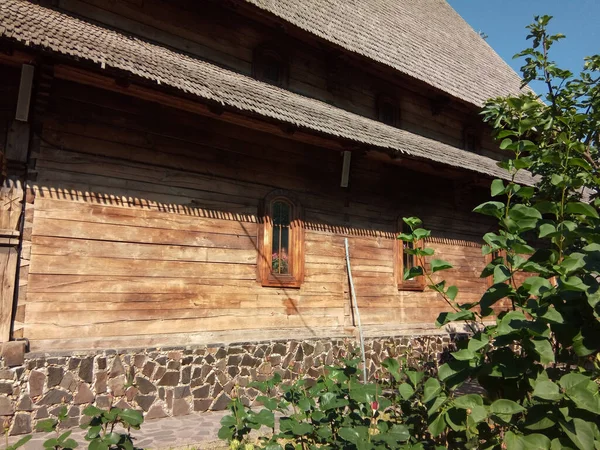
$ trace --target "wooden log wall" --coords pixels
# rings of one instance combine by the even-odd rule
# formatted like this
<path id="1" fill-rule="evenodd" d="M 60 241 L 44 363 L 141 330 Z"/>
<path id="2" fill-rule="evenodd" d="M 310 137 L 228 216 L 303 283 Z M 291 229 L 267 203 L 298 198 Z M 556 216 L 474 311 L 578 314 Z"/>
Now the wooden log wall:
<path id="1" fill-rule="evenodd" d="M 446 305 L 432 293 L 398 292 L 394 282 L 393 248 L 397 217 L 418 214 L 435 233 L 431 245 L 456 267 L 446 277 L 458 285 L 466 302 L 483 293 L 487 284 L 477 277 L 485 264 L 478 241 L 487 228 L 485 220 L 467 212 L 480 201 L 474 195 L 457 206 L 449 180 L 433 178 L 423 182 L 423 175 L 355 155 L 348 190 L 338 187 L 342 161 L 341 153 L 304 144 L 65 81 L 55 80 L 38 150 L 33 156 L 37 178 L 29 187 L 34 196 L 31 258 L 26 296 L 18 305 L 24 312 L 24 335 L 35 349 L 101 347 L 112 341 L 116 347 L 188 342 L 191 335 L 204 342 L 239 341 L 306 336 L 349 335 L 353 330 L 344 257 L 344 237 L 350 240 L 352 266 L 363 325 L 373 332 L 396 332 L 402 328 L 430 326 Z M 287 189 L 297 195 L 305 209 L 306 278 L 300 289 L 262 288 L 256 277 L 257 208 L 261 199 L 274 189 Z"/>
<path id="2" fill-rule="evenodd" d="M 249 17 L 243 13 L 227 8 L 218 2 L 147 0 L 140 2 L 107 2 L 103 0 L 59 0 L 61 8 L 128 31 L 146 38 L 192 54 L 252 77 L 252 62 L 254 49 L 261 45 L 273 43 L 281 47 L 282 54 L 289 60 L 289 80 L 287 88 L 302 95 L 319 99 L 342 108 L 373 119 L 377 118 L 377 97 L 383 94 L 398 100 L 400 109 L 401 127 L 409 131 L 462 148 L 464 144 L 464 130 L 474 128 L 481 133 L 481 153 L 494 158 L 503 155 L 489 135 L 490 130 L 483 126 L 476 110 L 448 101 L 434 116 L 431 105 L 439 94 L 423 92 L 423 88 L 392 70 L 384 67 L 377 68 L 377 76 L 363 70 L 364 63 L 353 63 L 339 51 L 326 50 L 313 39 L 307 43 L 308 34 L 297 38 L 291 29 L 286 34 L 263 17 Z"/>

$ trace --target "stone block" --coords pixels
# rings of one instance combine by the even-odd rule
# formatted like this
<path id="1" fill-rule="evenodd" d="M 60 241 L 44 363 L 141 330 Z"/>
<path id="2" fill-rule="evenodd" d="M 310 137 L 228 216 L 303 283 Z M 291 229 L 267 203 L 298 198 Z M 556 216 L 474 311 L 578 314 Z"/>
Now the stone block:
<path id="1" fill-rule="evenodd" d="M 63 403 L 70 403 L 73 397 L 72 394 L 66 391 L 57 388 L 53 388 L 48 391 L 41 399 L 38 403 L 40 405 L 57 405 Z"/>
<path id="2" fill-rule="evenodd" d="M 181 351 L 170 351 L 172 352 L 168 352 L 167 357 L 169 360 L 180 361 L 181 361 L 183 354 Z"/>
<path id="3" fill-rule="evenodd" d="M 11 435 L 17 435 L 28 434 L 32 432 L 32 428 L 31 417 L 29 413 L 19 413 L 14 416 L 12 426 L 9 433 Z"/>
<path id="4" fill-rule="evenodd" d="M 197 389 L 194 390 L 193 393 L 194 398 L 208 398 L 210 391 L 211 386 L 208 384 L 206 384 L 201 387 Z"/>
<path id="5" fill-rule="evenodd" d="M 82 359 L 76 357 L 72 357 L 69 359 L 68 366 L 68 370 L 74 370 L 78 368 Z"/>
<path id="6" fill-rule="evenodd" d="M 171 360 L 173 361 L 169 361 L 167 365 L 167 370 L 178 370 L 181 368 L 181 364 L 180 361 Z"/>
<path id="7" fill-rule="evenodd" d="M 204 400 L 194 400 L 194 411 L 197 412 L 203 412 L 207 411 L 210 407 L 212 400 L 210 399 L 206 399 Z"/>
<path id="8" fill-rule="evenodd" d="M 145 416 L 145 420 L 149 420 L 162 418 L 167 417 L 167 413 L 166 413 L 161 405 L 153 405 L 148 411 L 146 415 Z"/>
<path id="9" fill-rule="evenodd" d="M 125 399 L 121 399 L 120 401 L 116 403 L 115 407 L 122 409 L 131 409 L 132 407 Z"/>
<path id="10" fill-rule="evenodd" d="M 0 350 L 0 354 L 4 360 L 4 364 L 9 367 L 22 366 L 24 363 L 25 345 L 26 345 L 25 341 L 9 341 L 1 344 Z"/>
<path id="11" fill-rule="evenodd" d="M 89 403 L 93 403 L 95 398 L 94 394 L 91 390 L 88 384 L 82 382 L 79 386 L 76 394 L 73 401 L 74 404 L 77 405 Z"/>
<path id="12" fill-rule="evenodd" d="M 221 393 L 214 401 L 210 408 L 212 410 L 216 411 L 220 411 L 226 409 L 231 399 L 229 396 L 224 393 Z"/>
<path id="13" fill-rule="evenodd" d="M 190 386 L 179 386 L 174 388 L 174 398 L 176 399 L 183 398 L 191 396 Z"/>
<path id="14" fill-rule="evenodd" d="M 158 383 L 158 385 L 165 386 L 177 386 L 179 382 L 180 375 L 179 372 L 175 371 L 170 371 L 168 372 L 167 372 L 163 375 Z"/>
<path id="15" fill-rule="evenodd" d="M 13 384 L 12 382 L 6 383 L 8 382 L 0 382 L 0 394 L 4 394 L 11 395 L 13 394 Z"/>
<path id="16" fill-rule="evenodd" d="M 14 409 L 13 404 L 10 398 L 4 396 L 0 396 L 0 416 L 9 416 L 13 414 L 14 414 Z"/>
<path id="17" fill-rule="evenodd" d="M 172 415 L 176 417 L 179 416 L 186 415 L 190 413 L 190 405 L 186 399 L 180 398 L 179 399 L 175 399 L 173 402 Z"/>
<path id="18" fill-rule="evenodd" d="M 124 395 L 125 391 L 125 386 L 126 380 L 125 375 L 120 375 L 113 378 L 108 379 L 108 388 L 111 393 L 115 396 L 120 396 Z"/>
<path id="19" fill-rule="evenodd" d="M 63 379 L 64 371 L 63 367 L 48 367 L 47 384 L 48 388 L 54 387 L 59 385 Z"/>
<path id="20" fill-rule="evenodd" d="M 20 411 L 33 411 L 33 402 L 32 402 L 30 397 L 28 394 L 24 394 L 19 400 L 17 404 L 17 410 Z M 0 415 L 5 415 L 3 414 L 0 413 Z"/>
<path id="21" fill-rule="evenodd" d="M 121 358 L 118 354 L 114 359 L 109 373 L 109 379 L 111 378 L 115 378 L 125 374 L 125 369 L 122 362 Z"/>
<path id="22" fill-rule="evenodd" d="M 62 378 L 60 382 L 59 386 L 71 392 L 75 391 L 77 387 L 77 382 L 75 376 L 72 372 L 66 372 Z"/>
<path id="23" fill-rule="evenodd" d="M 107 383 L 108 373 L 106 372 L 97 372 L 95 377 L 94 388 L 94 389 L 97 395 L 98 394 L 103 393 L 107 391 Z"/>
<path id="24" fill-rule="evenodd" d="M 15 372 L 11 371 L 13 370 L 6 369 L 2 369 L 1 371 L 0 369 L 0 379 L 3 380 L 14 380 Z"/>
<path id="25" fill-rule="evenodd" d="M 282 343 L 275 343 L 273 346 L 272 353 L 281 355 L 282 356 L 286 354 L 287 352 L 286 345 Z"/>
<path id="26" fill-rule="evenodd" d="M 152 380 L 156 381 L 157 380 L 161 379 L 166 372 L 166 367 L 162 366 L 159 366 L 156 370 L 153 376 L 152 375 Z"/>
<path id="27" fill-rule="evenodd" d="M 127 388 L 125 394 L 127 401 L 131 402 L 136 395 L 137 395 L 139 391 L 137 387 L 133 386 L 131 386 Z"/>
<path id="28" fill-rule="evenodd" d="M 135 400 L 139 406 L 144 410 L 142 411 L 148 412 L 156 399 L 156 395 L 136 395 Z"/>
<path id="29" fill-rule="evenodd" d="M 138 354 L 134 356 L 134 366 L 141 369 L 144 365 L 146 358 L 147 357 L 143 354 Z"/>
<path id="30" fill-rule="evenodd" d="M 230 366 L 239 366 L 242 360 L 242 355 L 230 355 L 227 360 L 227 365 Z M 249 355 L 245 355 L 243 356 L 247 356 Z"/>
<path id="31" fill-rule="evenodd" d="M 142 374 L 147 377 L 151 377 L 153 373 L 156 366 L 156 363 L 151 361 L 149 361 L 145 363 L 145 364 L 142 371 Z"/>
<path id="32" fill-rule="evenodd" d="M 94 361 L 93 357 L 87 357 L 89 358 L 84 358 L 81 362 L 78 373 L 81 380 L 88 383 L 92 383 L 93 377 L 93 361 Z"/>
<path id="33" fill-rule="evenodd" d="M 189 384 L 191 380 L 191 371 L 192 367 L 191 366 L 187 366 L 182 369 L 181 374 L 181 383 L 184 384 Z"/>
<path id="34" fill-rule="evenodd" d="M 111 396 L 107 395 L 98 395 L 96 398 L 96 406 L 99 408 L 108 408 L 111 404 Z"/>
<path id="35" fill-rule="evenodd" d="M 49 413 L 47 407 L 44 406 L 38 409 L 37 409 L 34 415 L 35 420 L 40 419 L 44 419 L 49 417 Z"/>
<path id="36" fill-rule="evenodd" d="M 192 364 L 192 362 L 194 358 L 193 356 L 185 356 L 182 360 L 182 365 L 186 366 Z"/>
<path id="37" fill-rule="evenodd" d="M 104 370 L 107 368 L 107 364 L 106 357 L 97 357 L 96 362 L 96 363 L 98 370 Z"/>

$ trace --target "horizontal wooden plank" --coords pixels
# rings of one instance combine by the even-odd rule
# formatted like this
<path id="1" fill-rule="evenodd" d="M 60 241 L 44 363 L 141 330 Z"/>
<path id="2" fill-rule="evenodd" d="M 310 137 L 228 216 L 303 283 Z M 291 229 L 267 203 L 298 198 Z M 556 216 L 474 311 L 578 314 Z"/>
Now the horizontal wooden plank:
<path id="1" fill-rule="evenodd" d="M 231 249 L 148 244 L 144 244 L 77 239 L 36 236 L 32 236 L 32 255 L 62 256 L 71 257 L 71 256 L 151 260 L 226 263 L 256 264 L 257 252 L 253 249 Z"/>
<path id="2" fill-rule="evenodd" d="M 60 256 L 38 255 L 31 260 L 29 272 L 30 274 L 84 275 L 125 276 L 129 274 L 134 274 L 139 277 L 156 277 L 205 278 L 218 279 L 223 278 L 247 280 L 256 280 L 256 267 L 252 264 L 212 263 L 177 261 L 135 260 L 129 259 L 71 256 L 67 258 Z"/>
<path id="3" fill-rule="evenodd" d="M 291 315 L 283 314 L 274 316 L 270 314 L 256 315 L 251 318 L 227 315 L 218 317 L 206 318 L 172 319 L 167 321 L 159 320 L 142 320 L 132 321 L 125 317 L 118 316 L 116 321 L 87 325 L 71 325 L 57 321 L 50 324 L 36 324 L 26 323 L 23 335 L 32 340 L 43 339 L 53 339 L 90 338 L 104 336 L 138 336 L 169 333 L 192 333 L 200 331 L 245 330 L 255 329 L 258 322 L 261 328 L 266 330 L 273 329 L 317 327 L 335 327 L 343 324 L 343 310 L 337 314 L 325 314 L 321 316 L 307 318 L 298 314 Z"/>
<path id="4" fill-rule="evenodd" d="M 188 246 L 218 248 L 243 249 L 249 250 L 256 249 L 256 224 L 248 224 L 247 234 L 232 235 L 203 232 L 197 232 L 190 230 L 157 229 L 132 226 L 123 226 L 101 223 L 80 222 L 54 219 L 34 218 L 33 227 L 33 236 L 39 236 L 58 237 L 123 242 L 130 242 L 154 244 L 184 245 Z"/>

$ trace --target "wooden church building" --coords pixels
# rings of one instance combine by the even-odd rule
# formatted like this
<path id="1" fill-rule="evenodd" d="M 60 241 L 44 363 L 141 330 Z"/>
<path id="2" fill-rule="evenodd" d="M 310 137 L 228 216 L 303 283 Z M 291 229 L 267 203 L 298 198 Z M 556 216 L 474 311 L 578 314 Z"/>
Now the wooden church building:
<path id="1" fill-rule="evenodd" d="M 434 327 L 435 318 L 447 305 L 419 280 L 402 281 L 403 268 L 414 263 L 396 238 L 404 217 L 417 215 L 432 232 L 428 245 L 455 267 L 444 276 L 459 288 L 462 301 L 477 300 L 488 286 L 480 274 L 487 261 L 481 252 L 481 236 L 494 225 L 470 211 L 487 198 L 491 179 L 508 176 L 495 163 L 503 156 L 478 114 L 486 98 L 520 93 L 521 79 L 444 0 L 23 0 L 0 0 L 0 150 L 2 157 L 0 336 L 4 368 L 0 370 L 0 415 L 13 417 L 12 434 L 27 432 L 38 419 L 49 416 L 54 405 L 66 400 L 73 425 L 86 403 L 103 407 L 117 403 L 143 409 L 148 419 L 224 407 L 237 384 L 248 403 L 256 393 L 243 388 L 252 380 L 275 373 L 316 375 L 356 343 L 357 321 L 350 299 L 349 261 L 371 369 L 384 357 L 405 352 L 420 360 L 433 362 L 450 336 Z"/>

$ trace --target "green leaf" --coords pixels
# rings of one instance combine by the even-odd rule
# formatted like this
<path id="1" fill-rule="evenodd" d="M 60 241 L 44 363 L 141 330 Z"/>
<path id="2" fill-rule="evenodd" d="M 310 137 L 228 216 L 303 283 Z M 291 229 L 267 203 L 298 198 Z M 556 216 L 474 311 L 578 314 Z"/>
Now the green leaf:
<path id="1" fill-rule="evenodd" d="M 535 352 L 539 355 L 541 363 L 545 365 L 553 363 L 555 359 L 554 351 L 551 344 L 548 340 L 544 339 L 535 339 L 531 341 L 535 349 Z"/>
<path id="2" fill-rule="evenodd" d="M 442 392 L 441 386 L 438 380 L 434 378 L 429 378 L 424 384 L 424 389 L 423 402 L 427 403 L 440 393 Z"/>
<path id="3" fill-rule="evenodd" d="M 537 382 L 534 387 L 533 396 L 546 400 L 555 401 L 562 399 L 562 394 L 560 394 L 558 385 L 553 382 L 549 380 L 543 380 Z"/>
<path id="4" fill-rule="evenodd" d="M 505 415 L 511 415 L 519 413 L 526 411 L 522 406 L 515 402 L 511 400 L 505 399 L 500 399 L 493 402 L 490 406 L 490 412 L 494 414 Z"/>
<path id="5" fill-rule="evenodd" d="M 458 289 L 457 287 L 453 285 L 454 286 L 449 286 L 445 294 L 451 301 L 454 301 L 458 293 Z"/>
<path id="6" fill-rule="evenodd" d="M 416 388 L 417 386 L 425 376 L 425 374 L 426 373 L 413 370 L 408 370 L 405 372 L 408 378 L 412 385 Z"/>
<path id="7" fill-rule="evenodd" d="M 403 399 L 407 400 L 413 396 L 415 392 L 412 386 L 411 385 L 407 383 L 402 383 L 398 388 L 399 392 Z"/>
<path id="8" fill-rule="evenodd" d="M 546 436 L 540 433 L 525 435 L 518 435 L 511 431 L 506 432 L 504 441 L 507 450 L 546 450 L 550 449 L 551 443 L 550 439 Z"/>
<path id="9" fill-rule="evenodd" d="M 582 419 L 576 418 L 571 422 L 559 421 L 561 427 L 576 447 L 581 450 L 594 450 L 594 431 L 591 425 Z"/>
<path id="10" fill-rule="evenodd" d="M 428 423 L 428 428 L 433 437 L 436 437 L 442 434 L 445 430 L 447 425 L 445 419 L 445 413 L 438 413 L 432 417 L 434 418 Z"/>
<path id="11" fill-rule="evenodd" d="M 588 217 L 595 218 L 600 218 L 596 209 L 592 206 L 588 204 L 581 202 L 568 202 L 565 207 L 565 212 L 570 214 L 581 215 Z"/>
<path id="12" fill-rule="evenodd" d="M 356 428 L 343 427 L 338 430 L 338 435 L 343 439 L 354 444 L 357 444 L 361 438 L 360 434 L 359 433 Z"/>
<path id="13" fill-rule="evenodd" d="M 475 352 L 483 348 L 487 345 L 489 344 L 489 339 L 488 335 L 484 334 L 476 334 L 470 339 L 469 340 L 468 345 L 468 349 L 472 351 L 473 352 Z"/>
<path id="14" fill-rule="evenodd" d="M 101 415 L 104 411 L 92 405 L 90 405 L 83 410 L 83 414 L 89 416 L 97 416 Z"/>
<path id="15" fill-rule="evenodd" d="M 549 223 L 545 223 L 539 226 L 539 237 L 542 238 L 546 237 L 553 234 L 557 232 L 555 226 Z"/>
<path id="16" fill-rule="evenodd" d="M 422 221 L 419 218 L 415 217 L 410 217 L 406 218 L 403 218 L 404 223 L 408 225 L 411 230 L 419 227 L 422 225 Z"/>
<path id="17" fill-rule="evenodd" d="M 546 279 L 538 276 L 529 277 L 523 281 L 522 286 L 529 294 L 538 297 L 542 295 L 547 292 L 551 291 L 553 288 L 550 282 Z"/>
<path id="18" fill-rule="evenodd" d="M 473 311 L 462 310 L 457 312 L 446 312 L 440 313 L 436 321 L 436 326 L 440 327 L 445 325 L 451 322 L 465 320 L 473 320 L 475 317 Z"/>
<path id="19" fill-rule="evenodd" d="M 504 138 L 500 144 L 500 149 L 504 150 L 508 148 L 512 143 L 512 140 L 509 138 Z"/>
<path id="20" fill-rule="evenodd" d="M 331 409 L 346 407 L 349 403 L 347 399 L 340 397 L 338 397 L 336 393 L 332 392 L 326 392 L 321 396 L 320 401 L 320 405 L 321 409 L 325 411 Z"/>
<path id="21" fill-rule="evenodd" d="M 502 283 L 510 279 L 511 277 L 511 273 L 509 269 L 505 266 L 503 264 L 499 264 L 494 267 L 493 274 L 493 280 L 494 284 Z"/>
<path id="22" fill-rule="evenodd" d="M 52 432 L 58 424 L 57 420 L 51 419 L 45 419 L 37 422 L 36 429 L 37 431 L 46 432 Z"/>
<path id="23" fill-rule="evenodd" d="M 472 351 L 468 349 L 462 349 L 455 352 L 451 353 L 453 357 L 457 360 L 462 361 L 468 361 L 474 358 L 476 354 Z"/>
<path id="24" fill-rule="evenodd" d="M 454 405 L 459 408 L 466 409 L 472 409 L 478 406 L 483 406 L 483 400 L 481 395 L 473 394 L 467 394 L 456 398 L 454 401 Z"/>
<path id="25" fill-rule="evenodd" d="M 407 280 L 415 278 L 423 275 L 423 270 L 421 266 L 415 266 L 410 268 L 410 269 L 405 271 L 404 276 L 404 280 Z"/>
<path id="26" fill-rule="evenodd" d="M 137 426 L 143 423 L 143 416 L 141 411 L 130 409 L 124 409 L 119 415 L 120 418 L 132 426 Z"/>
<path id="27" fill-rule="evenodd" d="M 500 219 L 504 213 L 505 204 L 498 202 L 490 201 L 479 205 L 475 208 L 474 208 L 473 212 L 479 213 L 484 215 L 488 215 Z"/>
<path id="28" fill-rule="evenodd" d="M 496 179 L 492 182 L 491 187 L 491 196 L 494 197 L 498 195 L 504 194 L 505 190 L 504 182 L 500 179 Z"/>
<path id="29" fill-rule="evenodd" d="M 451 264 L 445 261 L 437 259 L 432 259 L 430 263 L 431 267 L 431 272 L 434 273 L 443 270 L 449 269 L 453 267 Z"/>

